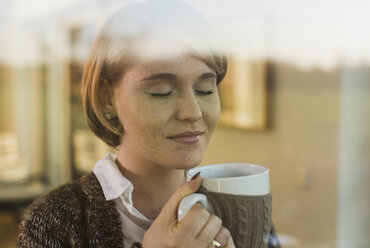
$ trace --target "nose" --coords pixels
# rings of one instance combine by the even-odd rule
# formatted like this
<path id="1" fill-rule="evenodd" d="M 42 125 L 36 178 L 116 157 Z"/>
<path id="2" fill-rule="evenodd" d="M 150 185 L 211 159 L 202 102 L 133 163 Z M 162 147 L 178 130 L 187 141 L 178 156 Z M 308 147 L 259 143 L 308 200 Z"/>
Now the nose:
<path id="1" fill-rule="evenodd" d="M 203 116 L 202 110 L 200 105 L 196 97 L 193 93 L 188 93 L 190 94 L 185 94 L 177 100 L 177 119 L 181 121 L 185 121 L 194 122 L 202 118 Z"/>

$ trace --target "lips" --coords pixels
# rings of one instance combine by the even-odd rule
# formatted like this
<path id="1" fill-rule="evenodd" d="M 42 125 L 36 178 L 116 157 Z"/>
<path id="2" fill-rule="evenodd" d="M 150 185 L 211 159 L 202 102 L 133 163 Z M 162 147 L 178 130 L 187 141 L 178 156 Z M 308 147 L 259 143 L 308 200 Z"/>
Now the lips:
<path id="1" fill-rule="evenodd" d="M 205 132 L 199 131 L 187 131 L 169 137 L 167 138 L 179 143 L 189 144 L 193 144 L 197 142 L 204 133 Z"/>

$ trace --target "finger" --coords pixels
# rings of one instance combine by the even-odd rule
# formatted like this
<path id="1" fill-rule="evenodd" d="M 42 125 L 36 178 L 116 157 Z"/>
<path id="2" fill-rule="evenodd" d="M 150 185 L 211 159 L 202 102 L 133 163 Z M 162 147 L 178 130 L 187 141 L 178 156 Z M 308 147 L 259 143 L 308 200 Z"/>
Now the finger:
<path id="1" fill-rule="evenodd" d="M 196 192 L 199 188 L 202 180 L 200 176 L 198 176 L 192 180 L 180 186 L 171 197 L 168 202 L 164 205 L 160 214 L 160 215 L 164 214 L 169 216 L 170 220 L 178 222 L 177 221 L 177 212 L 180 202 L 184 197 L 188 195 Z"/>
<path id="2" fill-rule="evenodd" d="M 234 244 L 232 236 L 230 234 L 230 237 L 227 244 L 224 248 L 235 248 L 235 244 Z"/>
<path id="3" fill-rule="evenodd" d="M 204 247 L 210 244 L 215 238 L 222 226 L 222 220 L 218 217 L 214 215 L 210 215 L 210 216 L 207 222 L 199 233 L 197 237 L 196 236 L 197 243 L 200 246 Z M 219 240 L 216 241 L 220 242 Z M 225 241 L 224 245 L 226 243 Z"/>
<path id="4" fill-rule="evenodd" d="M 221 247 L 225 247 L 225 246 L 229 248 L 234 246 L 229 246 L 233 244 L 233 241 L 230 233 L 228 229 L 222 226 L 219 230 L 215 237 L 213 238 L 221 244 Z"/>
<path id="5" fill-rule="evenodd" d="M 186 215 L 182 221 L 178 223 L 177 227 L 180 232 L 185 233 L 189 236 L 193 237 L 194 240 L 202 230 L 209 220 L 211 216 L 211 214 L 199 204 L 197 203 L 198 204 L 194 204 L 190 210 Z"/>

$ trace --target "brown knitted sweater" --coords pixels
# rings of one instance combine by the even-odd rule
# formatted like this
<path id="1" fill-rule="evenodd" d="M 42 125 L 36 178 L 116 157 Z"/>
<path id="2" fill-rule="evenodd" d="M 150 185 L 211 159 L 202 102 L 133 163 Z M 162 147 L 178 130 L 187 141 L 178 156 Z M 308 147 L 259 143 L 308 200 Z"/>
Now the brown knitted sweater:
<path id="1" fill-rule="evenodd" d="M 27 211 L 20 227 L 18 247 L 75 247 L 123 247 L 123 234 L 119 214 L 116 209 L 113 201 L 106 201 L 101 187 L 94 174 L 90 173 L 76 181 L 57 188 L 33 203 Z M 223 221 L 223 225 L 230 230 L 237 248 L 258 248 L 267 247 L 271 228 L 271 195 L 251 197 L 239 196 L 209 192 L 204 188 L 200 188 L 200 192 L 205 194 L 214 208 L 215 212 Z"/>

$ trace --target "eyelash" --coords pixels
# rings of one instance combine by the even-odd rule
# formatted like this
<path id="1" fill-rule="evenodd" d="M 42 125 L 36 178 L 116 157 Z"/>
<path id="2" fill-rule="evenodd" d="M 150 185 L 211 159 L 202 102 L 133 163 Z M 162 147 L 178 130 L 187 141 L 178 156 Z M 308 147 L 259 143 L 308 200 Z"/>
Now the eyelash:
<path id="1" fill-rule="evenodd" d="M 194 91 L 198 94 L 203 95 L 210 95 L 214 93 L 215 92 L 211 90 L 209 91 Z"/>
<path id="2" fill-rule="evenodd" d="M 160 97 L 164 98 L 169 96 L 173 93 L 171 92 L 167 92 L 169 93 L 151 93 L 151 96 L 154 97 Z M 214 93 L 214 91 L 196 91 L 195 90 L 196 94 L 203 95 L 210 95 Z"/>
<path id="3" fill-rule="evenodd" d="M 150 95 L 154 97 L 167 97 L 171 95 L 172 93 L 173 92 L 170 92 L 166 93 L 151 93 Z"/>

